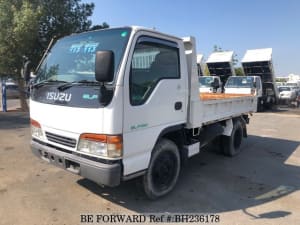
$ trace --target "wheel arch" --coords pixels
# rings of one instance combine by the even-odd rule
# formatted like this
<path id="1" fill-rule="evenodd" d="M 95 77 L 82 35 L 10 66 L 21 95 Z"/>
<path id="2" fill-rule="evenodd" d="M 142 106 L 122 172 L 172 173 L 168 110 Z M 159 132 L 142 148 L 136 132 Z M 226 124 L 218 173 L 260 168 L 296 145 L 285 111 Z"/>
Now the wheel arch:
<path id="1" fill-rule="evenodd" d="M 156 143 L 163 138 L 170 140 L 175 143 L 179 151 L 182 165 L 183 163 L 184 165 L 188 158 L 188 151 L 184 146 L 186 142 L 186 135 L 184 129 L 184 124 L 178 124 L 180 125 L 171 126 L 164 129 L 163 129 L 159 135 L 157 140 Z M 152 156 L 153 151 L 153 149 L 151 154 Z"/>

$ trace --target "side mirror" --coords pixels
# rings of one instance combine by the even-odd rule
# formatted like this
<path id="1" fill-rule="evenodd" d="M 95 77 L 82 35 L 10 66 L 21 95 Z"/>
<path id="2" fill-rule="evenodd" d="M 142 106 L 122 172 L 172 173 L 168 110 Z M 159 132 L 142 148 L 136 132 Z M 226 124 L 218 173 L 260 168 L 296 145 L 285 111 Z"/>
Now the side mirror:
<path id="1" fill-rule="evenodd" d="M 95 65 L 95 79 L 99 82 L 109 82 L 113 81 L 114 75 L 114 55 L 112 51 L 98 51 L 96 52 Z"/>
<path id="2" fill-rule="evenodd" d="M 211 82 L 211 86 L 215 89 L 218 89 L 220 86 L 218 79 L 214 79 L 212 83 Z"/>

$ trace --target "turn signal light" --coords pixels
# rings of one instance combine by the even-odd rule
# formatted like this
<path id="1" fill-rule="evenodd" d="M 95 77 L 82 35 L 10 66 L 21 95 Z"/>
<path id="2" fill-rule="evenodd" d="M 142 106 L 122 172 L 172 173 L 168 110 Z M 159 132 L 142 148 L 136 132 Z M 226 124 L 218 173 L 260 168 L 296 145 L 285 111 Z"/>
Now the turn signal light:
<path id="1" fill-rule="evenodd" d="M 42 128 L 41 127 L 40 123 L 35 120 L 31 119 L 30 118 L 31 125 L 38 128 Z"/>
<path id="2" fill-rule="evenodd" d="M 118 158 L 122 156 L 122 151 L 123 145 L 122 136 L 120 135 L 107 135 L 99 134 L 85 133 L 80 135 L 80 138 L 78 146 L 78 151 L 84 152 L 95 155 L 113 158 Z"/>

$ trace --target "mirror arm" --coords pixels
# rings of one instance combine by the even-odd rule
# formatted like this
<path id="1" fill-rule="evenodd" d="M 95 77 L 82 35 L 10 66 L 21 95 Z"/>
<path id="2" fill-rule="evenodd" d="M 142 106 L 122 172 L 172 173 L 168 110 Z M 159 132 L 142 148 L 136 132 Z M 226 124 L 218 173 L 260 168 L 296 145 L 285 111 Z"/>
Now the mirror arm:
<path id="1" fill-rule="evenodd" d="M 113 96 L 114 90 L 113 92 L 113 88 L 108 89 L 104 83 L 105 82 L 101 82 L 100 85 L 99 93 L 100 97 L 99 98 L 99 102 L 101 105 L 105 107 L 106 106 L 110 103 Z"/>

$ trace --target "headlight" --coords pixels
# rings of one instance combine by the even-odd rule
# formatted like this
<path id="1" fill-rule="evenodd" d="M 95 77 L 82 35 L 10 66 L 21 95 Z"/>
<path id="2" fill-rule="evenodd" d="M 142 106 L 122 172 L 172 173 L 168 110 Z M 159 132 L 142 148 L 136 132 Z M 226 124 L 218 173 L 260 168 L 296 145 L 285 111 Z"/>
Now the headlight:
<path id="1" fill-rule="evenodd" d="M 115 136 L 98 134 L 94 134 L 84 133 L 86 134 L 81 134 L 80 137 L 77 149 L 78 151 L 87 153 L 95 155 L 107 157 L 112 158 L 118 158 L 122 156 L 122 137 L 119 135 Z"/>
<path id="2" fill-rule="evenodd" d="M 31 122 L 31 133 L 32 137 L 39 138 L 37 139 L 42 139 L 44 138 L 43 133 L 41 128 L 41 124 L 40 126 L 39 122 L 36 121 L 32 119 L 30 120 Z"/>

